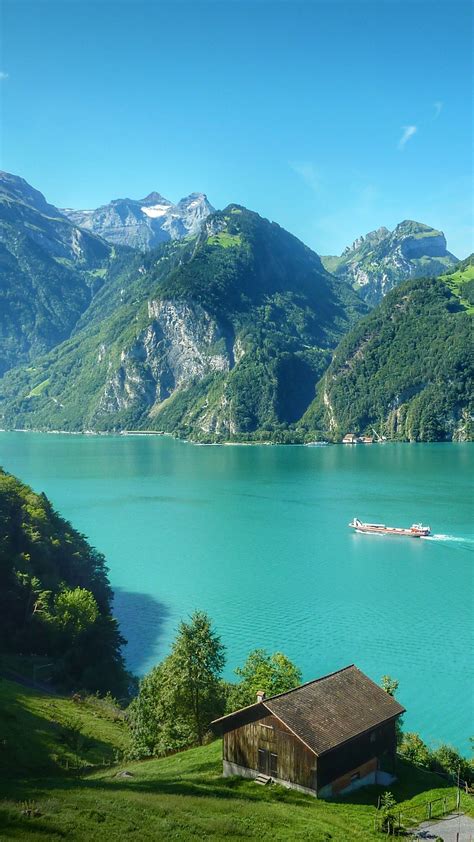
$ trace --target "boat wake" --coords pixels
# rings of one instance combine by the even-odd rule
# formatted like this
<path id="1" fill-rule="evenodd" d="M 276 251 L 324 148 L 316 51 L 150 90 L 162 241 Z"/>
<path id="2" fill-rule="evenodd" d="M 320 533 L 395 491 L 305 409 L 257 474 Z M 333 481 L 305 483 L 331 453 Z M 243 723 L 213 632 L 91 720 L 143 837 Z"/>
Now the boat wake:
<path id="1" fill-rule="evenodd" d="M 474 544 L 474 538 L 456 536 L 444 534 L 433 534 L 428 536 L 422 536 L 422 540 L 433 541 L 444 541 L 460 543 L 469 544 Z"/>

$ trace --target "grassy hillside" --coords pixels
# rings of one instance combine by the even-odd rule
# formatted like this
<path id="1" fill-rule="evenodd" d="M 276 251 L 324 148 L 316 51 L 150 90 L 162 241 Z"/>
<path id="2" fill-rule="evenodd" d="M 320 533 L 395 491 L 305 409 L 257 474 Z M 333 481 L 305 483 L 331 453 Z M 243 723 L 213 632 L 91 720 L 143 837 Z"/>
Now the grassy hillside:
<path id="1" fill-rule="evenodd" d="M 464 308 L 472 315 L 474 314 L 474 254 L 472 254 L 457 265 L 452 271 L 441 276 L 440 278 L 457 297 Z"/>
<path id="2" fill-rule="evenodd" d="M 93 696 L 84 698 L 75 697 L 76 701 L 69 698 L 49 694 L 36 689 L 31 689 L 16 682 L 0 678 L 0 777 L 46 774 L 56 774 L 65 770 L 66 766 L 73 768 L 79 765 L 100 764 L 113 761 L 128 748 L 128 731 L 123 714 L 114 704 L 102 701 Z"/>
<path id="3" fill-rule="evenodd" d="M 8 772 L 1 784 L 4 799 L 0 804 L 0 825 L 3 839 L 37 840 L 41 839 L 102 840 L 106 837 L 111 842 L 133 838 L 144 840 L 170 839 L 187 840 L 198 838 L 220 840 L 305 840 L 343 842 L 383 838 L 374 831 L 375 804 L 382 789 L 370 787 L 341 800 L 323 801 L 275 786 L 260 788 L 251 781 L 221 777 L 221 742 L 217 741 L 207 746 L 189 750 L 167 758 L 129 763 L 78 777 L 70 773 L 38 778 L 39 764 L 20 778 L 13 778 Z M 73 702 L 46 698 L 12 688 L 7 691 L 7 699 L 20 698 L 21 708 L 15 733 L 26 754 L 27 734 L 31 732 L 31 720 L 35 720 L 34 740 L 35 754 L 56 746 L 55 726 L 51 725 Z M 398 783 L 391 788 L 402 808 L 421 806 L 409 814 L 415 819 L 424 817 L 423 802 L 445 795 L 454 804 L 455 790 L 434 774 L 422 771 L 401 762 Z M 123 747 L 123 732 L 120 724 L 106 722 L 83 707 L 84 728 L 96 742 L 89 756 L 100 756 L 107 741 L 113 749 Z M 465 796 L 462 807 L 469 811 L 472 807 Z"/>

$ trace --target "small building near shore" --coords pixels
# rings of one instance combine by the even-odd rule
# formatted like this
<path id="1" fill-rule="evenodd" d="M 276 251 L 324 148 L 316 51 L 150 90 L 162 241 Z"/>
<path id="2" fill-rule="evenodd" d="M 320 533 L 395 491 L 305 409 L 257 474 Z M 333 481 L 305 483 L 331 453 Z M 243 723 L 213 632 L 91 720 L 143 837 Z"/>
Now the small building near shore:
<path id="1" fill-rule="evenodd" d="M 214 721 L 211 726 L 214 732 L 223 736 L 223 774 L 257 778 L 263 782 L 272 781 L 321 798 L 344 794 L 367 784 L 389 785 L 394 779 L 396 744 L 396 720 L 405 711 L 402 706 L 356 667 L 351 665 L 343 669 L 302 685 L 285 693 L 266 698 L 263 693 L 258 694 L 256 703 Z"/>
<path id="2" fill-rule="evenodd" d="M 358 436 L 354 434 L 350 433 L 346 434 L 342 440 L 343 445 L 344 444 L 355 444 L 359 443 L 360 440 Z"/>

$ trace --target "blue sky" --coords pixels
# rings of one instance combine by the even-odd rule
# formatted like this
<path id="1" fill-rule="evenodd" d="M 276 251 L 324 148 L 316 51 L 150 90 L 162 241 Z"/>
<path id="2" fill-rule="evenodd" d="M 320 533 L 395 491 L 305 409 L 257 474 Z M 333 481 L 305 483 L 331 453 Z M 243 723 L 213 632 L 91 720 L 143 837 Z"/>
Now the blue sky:
<path id="1" fill-rule="evenodd" d="M 472 117 L 471 4 L 462 0 L 304 0 L 210 0 L 168 0 L 97 0 L 91 3 L 80 0 L 3 0 L 0 87 L 2 102 L 2 168 L 23 176 L 58 206 L 95 207 L 121 195 L 138 198 L 155 189 L 174 201 L 195 190 L 205 191 L 216 208 L 236 201 L 280 223 L 321 253 L 338 253 L 357 236 L 382 225 L 391 227 L 407 217 L 444 229 L 450 250 L 462 258 L 472 251 Z"/>

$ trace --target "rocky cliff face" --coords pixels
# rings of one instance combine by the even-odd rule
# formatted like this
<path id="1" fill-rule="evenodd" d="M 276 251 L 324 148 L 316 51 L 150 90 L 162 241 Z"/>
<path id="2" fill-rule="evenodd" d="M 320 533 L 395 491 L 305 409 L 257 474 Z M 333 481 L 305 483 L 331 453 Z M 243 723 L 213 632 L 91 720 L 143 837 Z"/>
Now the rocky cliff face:
<path id="1" fill-rule="evenodd" d="M 93 210 L 82 210 L 64 209 L 63 213 L 74 223 L 84 229 L 90 231 L 114 244 L 125 245 L 147 251 L 164 242 L 197 233 L 204 221 L 213 210 L 204 193 L 193 193 L 174 204 L 157 192 L 152 192 L 142 200 L 124 199 L 116 199 L 106 205 Z"/>
<path id="2" fill-rule="evenodd" d="M 148 302 L 148 315 L 150 322 L 129 348 L 121 352 L 120 365 L 107 380 L 94 419 L 137 407 L 156 412 L 160 405 L 176 391 L 212 373 L 229 371 L 234 362 L 231 339 L 217 322 L 199 304 L 180 301 L 153 300 Z"/>
<path id="3" fill-rule="evenodd" d="M 322 261 L 327 269 L 351 284 L 371 306 L 379 303 L 388 291 L 404 280 L 425 276 L 436 276 L 454 266 L 459 261 L 447 250 L 445 237 L 443 233 L 420 223 L 409 221 L 403 221 L 391 232 L 384 227 L 359 238 L 338 257 L 323 257 Z"/>

